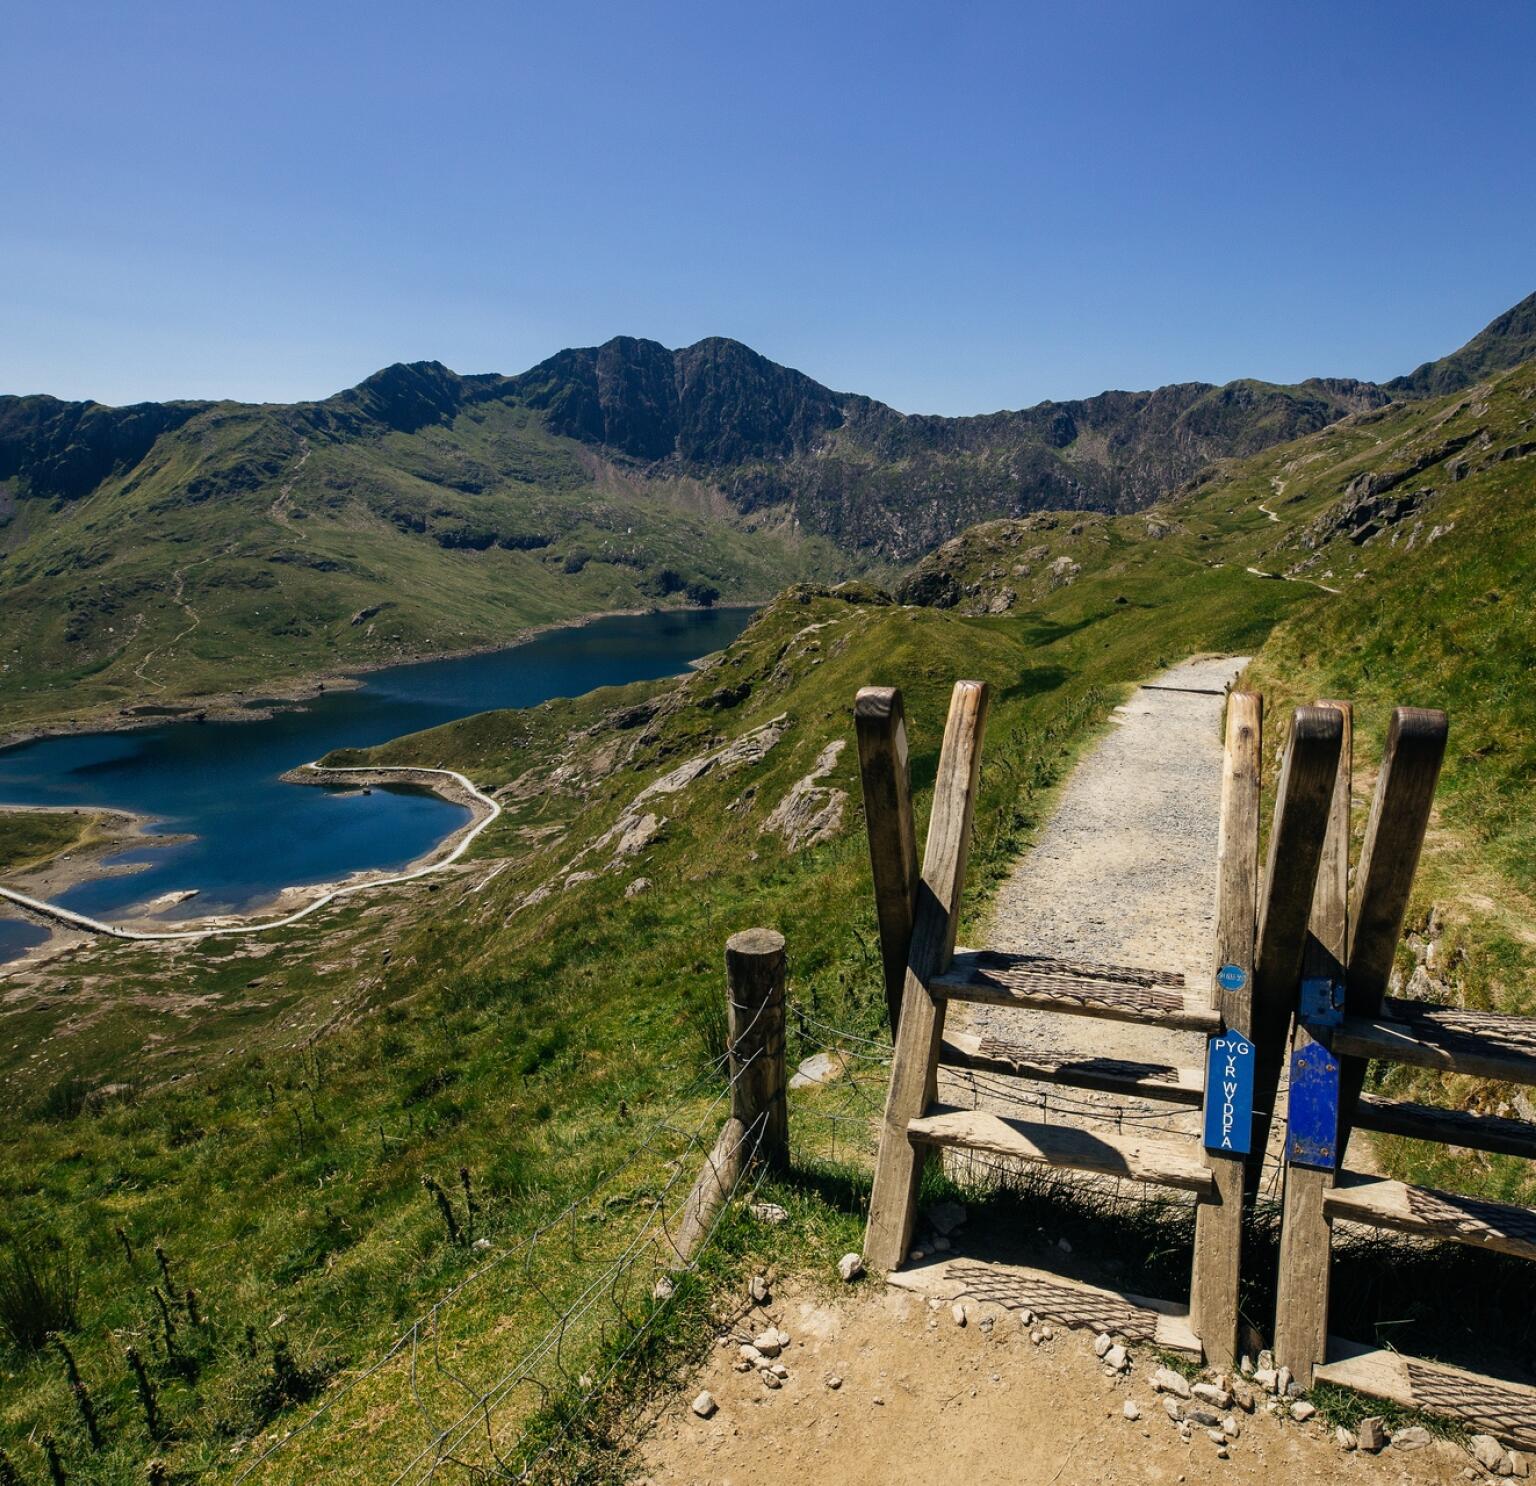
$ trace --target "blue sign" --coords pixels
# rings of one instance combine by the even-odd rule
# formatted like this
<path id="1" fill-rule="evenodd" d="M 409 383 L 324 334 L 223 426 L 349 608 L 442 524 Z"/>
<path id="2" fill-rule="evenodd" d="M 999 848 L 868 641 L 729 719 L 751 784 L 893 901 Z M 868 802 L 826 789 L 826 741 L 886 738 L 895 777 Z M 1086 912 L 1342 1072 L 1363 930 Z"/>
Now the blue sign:
<path id="1" fill-rule="evenodd" d="M 1301 983 L 1300 1004 L 1300 1019 L 1308 1026 L 1328 1028 L 1339 1026 L 1343 1022 L 1345 989 L 1342 982 L 1326 977 L 1302 979 Z"/>
<path id="2" fill-rule="evenodd" d="M 1217 982 L 1224 989 L 1230 992 L 1240 991 L 1246 986 L 1248 978 L 1246 970 L 1241 966 L 1229 963 L 1221 966 L 1216 975 Z"/>
<path id="3" fill-rule="evenodd" d="M 1286 1150 L 1286 1158 L 1289 1163 L 1332 1170 L 1336 1167 L 1339 1111 L 1339 1062 L 1322 1043 L 1308 1042 L 1293 1051 L 1290 1073 Z"/>
<path id="4" fill-rule="evenodd" d="M 1251 1041 L 1234 1030 L 1210 1037 L 1208 1044 L 1205 1095 L 1204 1145 L 1207 1149 L 1245 1155 L 1250 1150 L 1254 1089 L 1255 1048 Z"/>

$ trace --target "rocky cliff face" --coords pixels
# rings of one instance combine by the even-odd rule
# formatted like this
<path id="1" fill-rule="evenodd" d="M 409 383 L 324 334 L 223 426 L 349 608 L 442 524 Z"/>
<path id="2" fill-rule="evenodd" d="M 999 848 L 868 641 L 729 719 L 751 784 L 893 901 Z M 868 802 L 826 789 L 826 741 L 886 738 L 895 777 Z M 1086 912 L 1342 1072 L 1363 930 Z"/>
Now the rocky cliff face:
<path id="1" fill-rule="evenodd" d="M 822 432 L 842 425 L 844 398 L 799 372 L 777 365 L 736 341 L 715 337 L 673 352 L 655 342 L 621 337 L 596 348 L 564 351 L 504 385 L 505 394 L 547 414 L 550 430 L 650 463 L 670 459 L 714 469 L 754 459 L 782 458 L 806 449 Z"/>
<path id="2" fill-rule="evenodd" d="M 64 402 L 47 395 L 31 396 L 0 396 L 0 482 L 17 481 L 28 494 L 67 499 L 84 495 L 106 479 L 138 464 L 161 435 L 177 428 L 211 404 L 194 402 L 150 403 L 114 408 L 91 402 Z"/>

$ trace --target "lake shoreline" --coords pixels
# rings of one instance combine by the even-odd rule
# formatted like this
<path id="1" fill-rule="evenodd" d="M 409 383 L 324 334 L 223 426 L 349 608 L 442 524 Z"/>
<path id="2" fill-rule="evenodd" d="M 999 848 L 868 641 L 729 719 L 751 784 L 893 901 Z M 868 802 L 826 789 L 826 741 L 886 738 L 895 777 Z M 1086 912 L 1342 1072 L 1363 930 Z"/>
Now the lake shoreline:
<path id="1" fill-rule="evenodd" d="M 334 769 L 305 764 L 280 776 L 287 783 L 356 790 L 408 786 L 431 792 L 468 812 L 470 820 L 400 867 L 392 869 L 362 869 L 337 880 L 285 886 L 239 913 L 223 913 L 173 920 L 138 917 L 104 926 L 117 933 L 106 933 L 81 920 L 89 917 L 41 900 L 37 905 L 19 903 L 0 892 L 0 899 L 30 920 L 42 920 L 53 936 L 0 967 L 1 977 L 92 938 L 114 938 L 133 944 L 179 943 L 227 934 L 257 933 L 281 928 L 332 899 L 374 887 L 407 882 L 453 864 L 462 851 L 501 811 L 494 801 L 447 772 L 407 765 L 360 769 Z M 252 921 L 275 909 L 280 916 L 269 925 Z"/>
<path id="2" fill-rule="evenodd" d="M 144 870 L 148 864 L 138 863 L 102 868 L 101 858 L 138 845 L 172 845 L 191 838 L 184 835 L 152 835 L 152 817 L 119 807 L 0 803 L 0 815 L 21 814 L 51 814 L 89 817 L 100 834 L 96 839 L 67 846 L 59 852 L 4 875 L 7 884 L 30 893 L 34 888 L 51 896 L 68 890 L 81 882 L 107 875 L 127 875 Z"/>
<path id="3" fill-rule="evenodd" d="M 7 945 L 0 978 L 102 935 L 145 943 L 173 937 L 270 929 L 323 906 L 317 900 L 455 864 L 502 807 L 468 778 L 412 766 L 320 767 L 332 751 L 387 740 L 487 710 L 523 707 L 652 676 L 679 676 L 723 649 L 750 619 L 756 605 L 641 610 L 556 625 L 520 644 L 378 668 L 304 705 L 275 705 L 240 710 L 240 720 L 265 721 L 263 728 L 206 732 L 165 713 L 119 720 L 129 726 L 99 731 L 95 744 L 84 730 L 38 740 L 41 754 L 8 754 L 15 793 L 0 775 L 0 794 L 16 812 L 89 812 L 114 824 L 110 834 L 7 877 L 5 908 L 53 934 L 51 942 Z M 356 850 L 330 851 L 323 817 L 335 807 L 285 806 L 292 783 L 326 787 L 339 797 L 367 793 L 432 796 L 433 806 L 371 802 L 381 820 L 424 823 L 357 839 Z M 53 775 L 101 776 L 123 752 L 173 761 L 171 779 L 192 779 L 190 802 L 172 792 L 87 784 L 74 803 L 59 804 Z M 285 820 L 317 822 L 316 849 L 289 849 Z M 260 870 L 241 865 L 226 877 L 223 863 L 243 863 L 256 840 L 278 853 Z M 191 843 L 191 856 L 163 862 L 142 846 Z M 245 833 L 228 840 L 226 818 L 239 819 L 261 802 Z M 103 859 L 126 850 L 147 862 L 113 863 Z M 129 742 L 149 724 L 159 725 L 151 743 Z M 167 822 L 186 834 L 159 836 L 155 826 Z"/>
<path id="4" fill-rule="evenodd" d="M 385 660 L 364 662 L 341 671 L 291 678 L 243 691 L 219 693 L 205 698 L 167 705 L 151 713 L 136 710 L 158 705 L 152 700 L 131 703 L 100 714 L 87 713 L 0 734 L 0 751 L 51 738 L 139 731 L 167 724 L 254 722 L 269 719 L 280 709 L 298 708 L 326 692 L 358 689 L 370 673 L 402 666 L 466 658 L 514 649 L 548 633 L 585 626 L 603 619 L 672 613 L 701 613 L 713 610 L 759 609 L 768 599 L 708 606 L 655 606 L 597 611 L 527 627 L 507 641 L 447 650 L 424 650 Z"/>

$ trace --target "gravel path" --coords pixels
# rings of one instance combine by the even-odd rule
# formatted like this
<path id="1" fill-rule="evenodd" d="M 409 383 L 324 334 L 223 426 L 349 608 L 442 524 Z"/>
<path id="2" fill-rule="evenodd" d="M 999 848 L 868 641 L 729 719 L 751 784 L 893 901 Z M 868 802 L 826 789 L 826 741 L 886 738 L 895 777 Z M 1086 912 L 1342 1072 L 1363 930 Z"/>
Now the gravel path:
<path id="1" fill-rule="evenodd" d="M 1114 726 L 1077 765 L 1038 844 L 1023 858 L 997 896 L 988 947 L 1184 973 L 1188 986 L 1202 993 L 1210 986 L 1225 693 L 1246 662 L 1245 656 L 1184 661 L 1141 687 L 1114 715 Z M 951 1015 L 963 1030 L 1003 1036 L 1041 1051 L 1199 1066 L 1204 1056 L 1203 1037 L 1093 1018 L 952 1003 Z M 946 1097 L 994 1108 L 1029 1106 L 1069 1123 L 1122 1119 L 1169 1132 L 1198 1132 L 1198 1112 L 1072 1089 L 1026 1084 L 1011 1098 L 997 1082 L 947 1074 Z"/>

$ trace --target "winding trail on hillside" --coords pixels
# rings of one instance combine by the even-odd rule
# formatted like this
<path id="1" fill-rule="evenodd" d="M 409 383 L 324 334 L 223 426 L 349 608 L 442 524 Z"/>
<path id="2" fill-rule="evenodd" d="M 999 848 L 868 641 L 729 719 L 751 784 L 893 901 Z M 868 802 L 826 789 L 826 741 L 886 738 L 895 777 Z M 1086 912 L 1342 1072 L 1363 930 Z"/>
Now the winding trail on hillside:
<path id="1" fill-rule="evenodd" d="M 0 897 L 30 912 L 69 927 L 116 939 L 137 942 L 186 941 L 225 936 L 240 936 L 269 932 L 295 924 L 341 898 L 377 888 L 408 883 L 446 869 L 458 862 L 478 836 L 503 814 L 501 805 L 457 771 L 422 767 L 379 768 L 361 767 L 324 767 L 314 762 L 301 767 L 315 772 L 319 783 L 332 774 L 368 776 L 358 783 L 430 783 L 423 775 L 449 781 L 452 792 L 439 790 L 449 798 L 469 805 L 477 817 L 446 854 L 410 872 L 347 884 L 330 890 L 299 910 L 274 920 L 254 924 L 214 925 L 178 931 L 139 931 L 107 923 L 0 885 Z"/>
<path id="2" fill-rule="evenodd" d="M 301 437 L 299 441 L 300 454 L 289 476 L 283 484 L 269 507 L 269 518 L 302 539 L 307 541 L 307 535 L 296 528 L 288 513 L 288 505 L 300 472 L 310 456 L 311 450 L 308 439 Z"/>
<path id="3" fill-rule="evenodd" d="M 162 652 L 169 654 L 181 640 L 195 631 L 201 625 L 201 617 L 184 597 L 186 574 L 196 567 L 213 561 L 214 557 L 210 556 L 175 570 L 172 601 L 179 606 L 190 621 L 185 627 L 161 646 L 153 647 L 145 654 L 133 671 L 134 676 L 143 684 L 154 687 L 157 692 L 165 692 L 166 684 L 147 677 L 143 672 L 154 657 Z"/>

